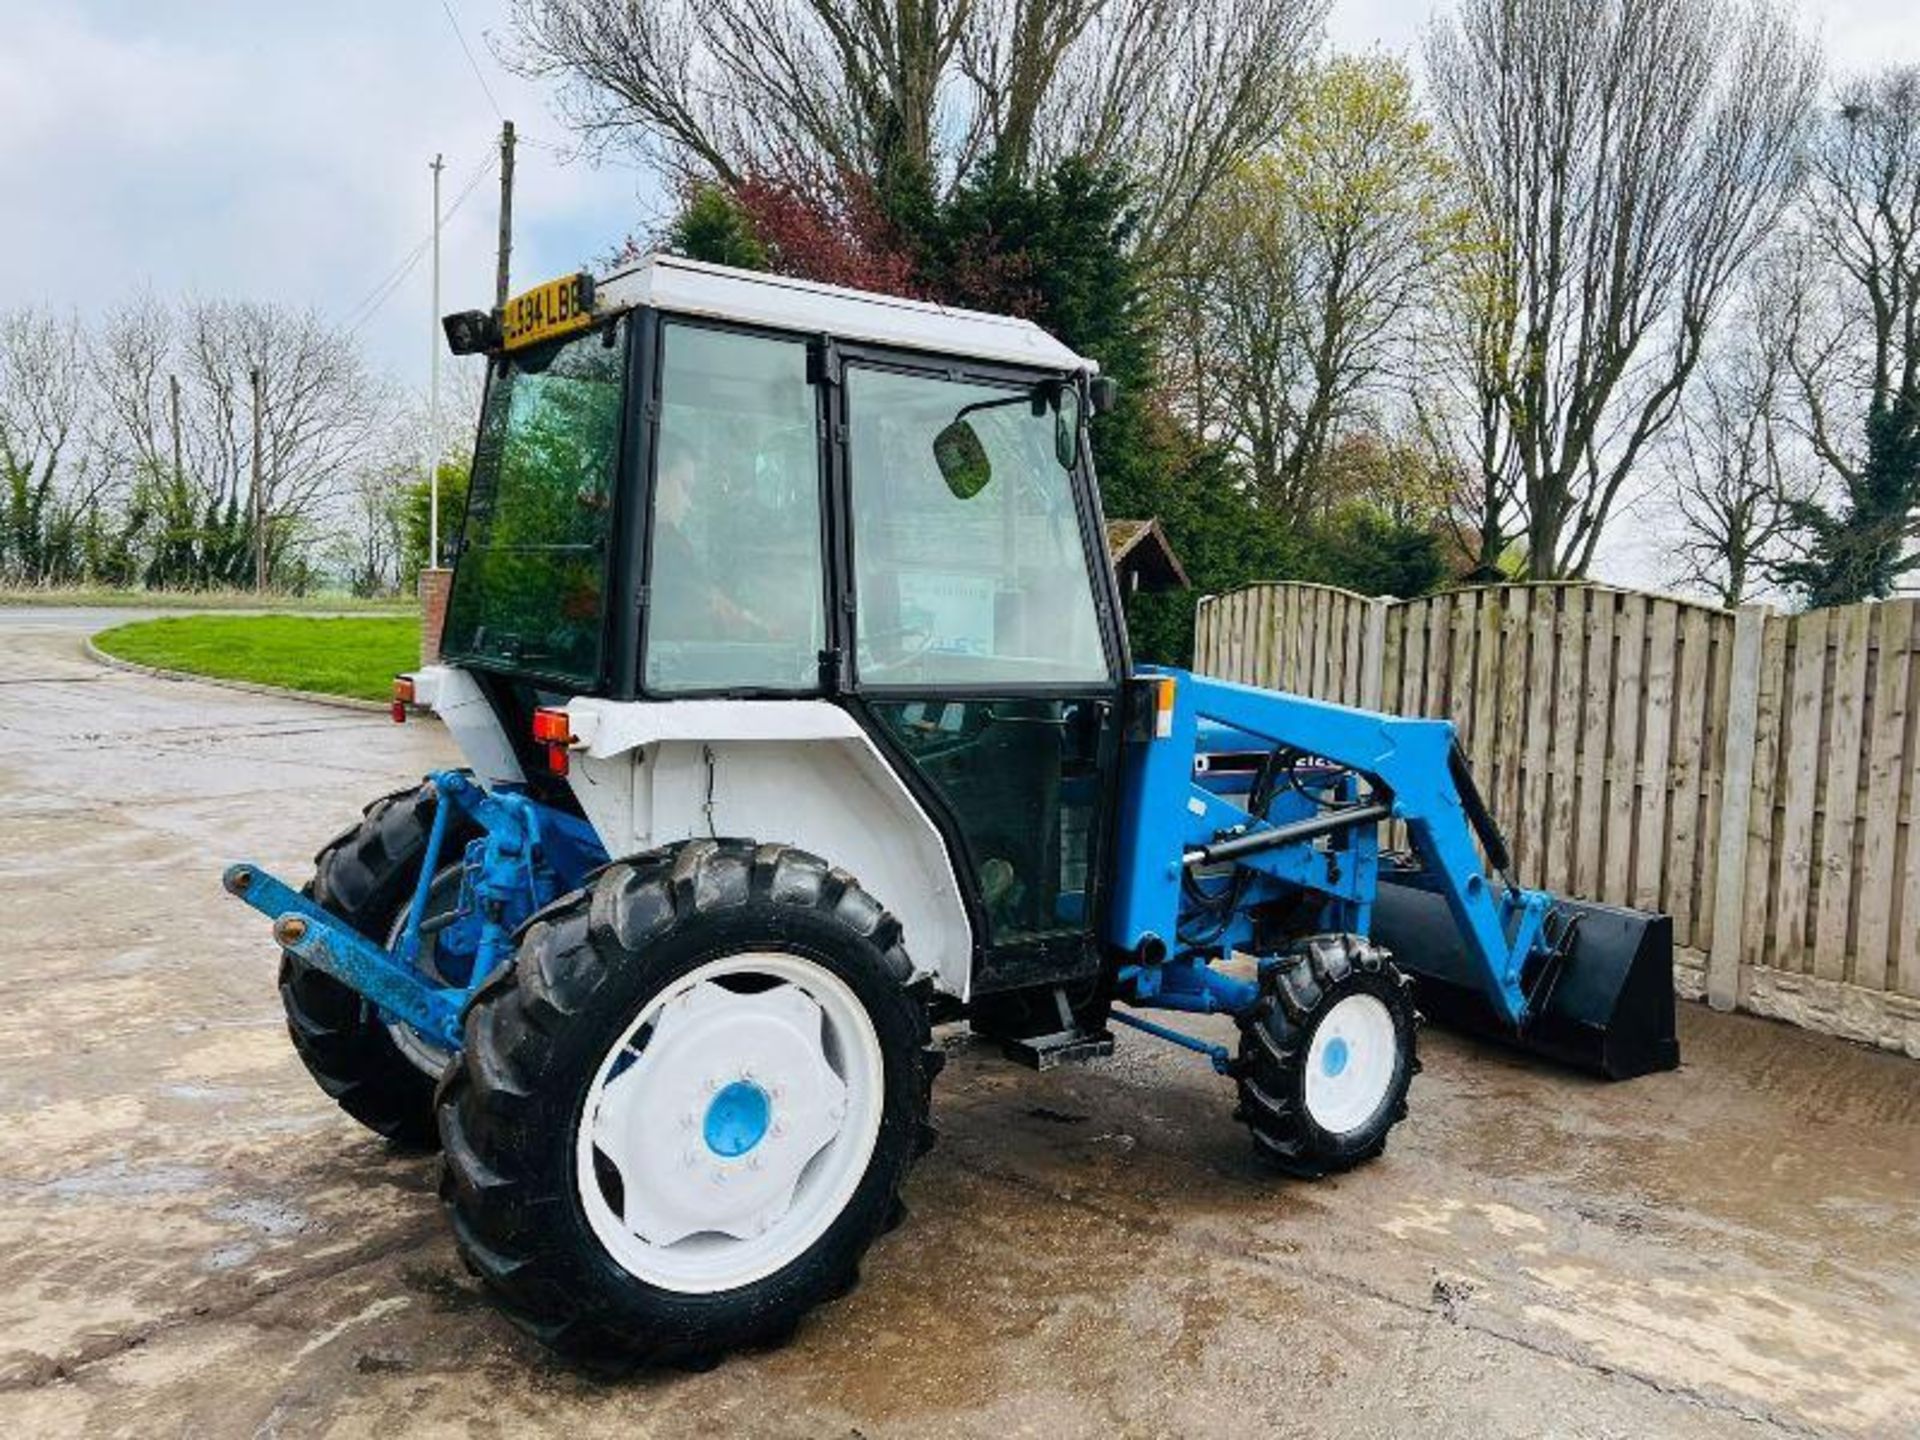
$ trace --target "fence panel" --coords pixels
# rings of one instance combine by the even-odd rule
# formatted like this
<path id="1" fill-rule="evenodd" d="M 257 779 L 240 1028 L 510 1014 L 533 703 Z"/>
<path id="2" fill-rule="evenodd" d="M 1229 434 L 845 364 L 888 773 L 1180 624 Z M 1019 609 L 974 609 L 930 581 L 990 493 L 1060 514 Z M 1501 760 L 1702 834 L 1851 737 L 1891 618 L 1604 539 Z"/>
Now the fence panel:
<path id="1" fill-rule="evenodd" d="M 1509 830 L 1522 883 L 1671 914 L 1678 947 L 1713 954 L 1716 995 L 1722 1000 L 1920 1055 L 1920 602 L 1905 600 L 1793 615 L 1753 610 L 1737 677 L 1734 613 L 1669 597 L 1583 585 L 1518 585 L 1445 592 L 1411 601 L 1375 601 L 1324 586 L 1258 585 L 1202 601 L 1195 626 L 1198 670 L 1356 705 L 1373 696 L 1387 710 L 1451 719 L 1491 802 Z"/>

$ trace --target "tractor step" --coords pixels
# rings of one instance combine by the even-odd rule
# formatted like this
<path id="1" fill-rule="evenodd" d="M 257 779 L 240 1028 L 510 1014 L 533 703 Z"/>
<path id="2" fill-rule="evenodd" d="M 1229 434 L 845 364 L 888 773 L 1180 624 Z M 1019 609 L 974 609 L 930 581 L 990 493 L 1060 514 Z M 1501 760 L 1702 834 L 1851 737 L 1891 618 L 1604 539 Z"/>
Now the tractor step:
<path id="1" fill-rule="evenodd" d="M 1111 1032 L 1105 1029 L 1091 1031 L 1076 1028 L 1038 1036 L 1002 1039 L 1002 1050 L 1009 1060 L 1035 1070 L 1044 1071 L 1065 1063 L 1081 1062 L 1106 1057 L 1113 1053 L 1115 1045 Z"/>

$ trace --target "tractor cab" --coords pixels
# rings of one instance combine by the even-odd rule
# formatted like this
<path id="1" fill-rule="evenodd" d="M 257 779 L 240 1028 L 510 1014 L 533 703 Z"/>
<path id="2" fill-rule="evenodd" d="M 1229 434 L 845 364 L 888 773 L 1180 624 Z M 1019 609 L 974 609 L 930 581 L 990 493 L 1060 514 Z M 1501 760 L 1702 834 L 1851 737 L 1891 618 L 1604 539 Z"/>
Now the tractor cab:
<path id="1" fill-rule="evenodd" d="M 658 257 L 601 282 L 573 276 L 511 302 L 501 318 L 454 316 L 447 328 L 457 347 L 488 352 L 489 376 L 442 644 L 443 661 L 473 677 L 538 785 L 564 805 L 582 786 L 554 785 L 530 733 L 534 709 L 578 700 L 663 708 L 704 700 L 801 702 L 834 708 L 886 762 L 939 833 L 968 935 L 931 946 L 957 995 L 1095 976 L 1101 852 L 1112 811 L 1125 640 L 1082 430 L 1103 387 L 1094 366 L 1029 323 Z M 719 790 L 747 754 L 717 755 Z M 761 708 L 769 723 L 798 714 L 791 704 Z M 764 834 L 767 816 L 737 818 Z"/>

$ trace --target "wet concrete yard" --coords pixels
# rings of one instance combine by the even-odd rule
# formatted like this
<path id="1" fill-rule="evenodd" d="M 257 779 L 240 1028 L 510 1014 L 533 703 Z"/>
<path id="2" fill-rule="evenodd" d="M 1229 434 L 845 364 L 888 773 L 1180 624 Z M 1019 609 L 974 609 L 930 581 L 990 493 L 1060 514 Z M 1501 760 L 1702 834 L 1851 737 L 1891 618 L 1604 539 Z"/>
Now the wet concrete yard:
<path id="1" fill-rule="evenodd" d="M 492 1314 L 455 1258 L 433 1196 L 435 1160 L 391 1154 L 315 1090 L 285 1041 L 264 923 L 220 892 L 220 867 L 250 857 L 293 877 L 365 801 L 452 757 L 436 727 L 98 669 L 81 654 L 88 616 L 0 612 L 0 1428 L 14 1435 L 709 1434 L 848 1435 L 1716 1435 L 1920 1433 L 1920 1065 L 1762 1022 L 1683 1006 L 1680 1072 L 1606 1087 L 1428 1031 L 1411 1113 L 1380 1164 L 1313 1186 L 1271 1178 L 1254 1161 L 1226 1086 L 1193 1057 L 1125 1032 L 1112 1062 L 1037 1077 L 955 1034 L 934 1103 L 943 1139 L 910 1180 L 911 1219 L 871 1252 L 861 1289 L 811 1318 L 790 1345 L 697 1374 L 642 1375 L 611 1384 L 562 1367 Z"/>

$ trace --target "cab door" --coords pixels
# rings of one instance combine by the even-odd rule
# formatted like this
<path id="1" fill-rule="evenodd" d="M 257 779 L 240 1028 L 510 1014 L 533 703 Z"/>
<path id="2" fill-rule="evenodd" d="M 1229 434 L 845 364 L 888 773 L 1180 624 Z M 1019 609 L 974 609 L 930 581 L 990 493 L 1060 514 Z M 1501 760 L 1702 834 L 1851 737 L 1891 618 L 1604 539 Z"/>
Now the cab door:
<path id="1" fill-rule="evenodd" d="M 838 502 L 843 668 L 851 704 L 943 830 L 968 896 L 977 942 L 972 990 L 978 994 L 1085 977 L 1100 968 L 1095 940 L 1118 757 L 1121 644 L 1111 583 L 1079 436 L 1077 392 L 1059 381 L 928 369 L 876 360 L 845 363 L 837 387 L 843 445 Z"/>

